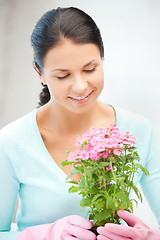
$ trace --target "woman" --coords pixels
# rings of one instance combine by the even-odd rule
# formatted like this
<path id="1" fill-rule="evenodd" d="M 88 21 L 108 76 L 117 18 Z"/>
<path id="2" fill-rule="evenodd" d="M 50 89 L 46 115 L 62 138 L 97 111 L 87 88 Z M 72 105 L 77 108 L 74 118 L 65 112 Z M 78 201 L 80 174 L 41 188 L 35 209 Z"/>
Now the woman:
<path id="1" fill-rule="evenodd" d="M 0 189 L 1 193 L 0 204 L 0 239 L 27 239 L 69 240 L 76 239 L 93 240 L 97 238 L 90 230 L 92 223 L 86 219 L 86 212 L 81 212 L 79 205 L 80 199 L 78 195 L 68 194 L 68 187 L 65 180 L 70 171 L 70 166 L 60 168 L 60 163 L 66 159 L 66 149 L 74 150 L 75 140 L 91 127 L 105 127 L 111 124 L 115 124 L 123 131 L 130 131 L 136 136 L 138 149 L 142 164 L 151 172 L 149 177 L 137 175 L 134 179 L 136 183 L 140 182 L 143 190 L 156 216 L 160 220 L 159 194 L 155 186 L 160 185 L 160 167 L 158 151 L 158 138 L 147 120 L 133 113 L 107 105 L 97 100 L 103 88 L 104 81 L 103 76 L 103 59 L 104 53 L 103 44 L 99 30 L 92 18 L 78 8 L 70 8 L 58 8 L 45 13 L 37 23 L 32 33 L 31 40 L 34 52 L 34 66 L 41 80 L 43 88 L 40 98 L 40 107 L 2 129 L 0 135 Z M 112 239 L 146 239 L 153 240 L 160 239 L 160 230 L 152 230 L 139 219 L 132 214 L 119 209 L 118 214 L 129 226 L 110 224 L 98 228 L 99 235 L 97 239 L 101 240 Z M 17 216 L 18 231 L 14 232 L 9 232 L 16 200 L 18 193 L 20 198 Z"/>

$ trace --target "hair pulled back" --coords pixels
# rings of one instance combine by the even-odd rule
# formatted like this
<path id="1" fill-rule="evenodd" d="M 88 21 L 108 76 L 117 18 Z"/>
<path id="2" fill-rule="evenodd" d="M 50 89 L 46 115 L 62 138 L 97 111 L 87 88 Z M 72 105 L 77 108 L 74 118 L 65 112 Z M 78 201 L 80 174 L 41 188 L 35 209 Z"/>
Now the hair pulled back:
<path id="1" fill-rule="evenodd" d="M 45 13 L 36 24 L 31 36 L 31 44 L 33 48 L 34 54 L 34 65 L 38 70 L 41 75 L 43 71 L 43 61 L 45 56 L 50 49 L 55 47 L 61 40 L 63 38 L 67 38 L 72 40 L 77 43 L 93 43 L 97 45 L 100 51 L 100 54 L 103 59 L 104 55 L 104 49 L 101 35 L 99 29 L 93 19 L 87 14 L 83 11 L 77 8 L 73 7 L 66 8 L 59 8 L 51 10 Z M 41 91 L 40 96 L 40 100 L 39 105 L 41 106 L 47 103 L 50 99 L 50 94 L 47 85 L 43 85 L 42 93 Z"/>

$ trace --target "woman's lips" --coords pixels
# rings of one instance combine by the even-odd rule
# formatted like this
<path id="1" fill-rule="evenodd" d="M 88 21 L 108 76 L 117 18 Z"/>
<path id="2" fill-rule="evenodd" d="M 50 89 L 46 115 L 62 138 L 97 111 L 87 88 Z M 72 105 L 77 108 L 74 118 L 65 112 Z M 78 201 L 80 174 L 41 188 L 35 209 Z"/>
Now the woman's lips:
<path id="1" fill-rule="evenodd" d="M 81 97 L 76 98 L 70 97 L 69 97 L 73 102 L 81 104 L 83 103 L 87 103 L 90 98 L 90 94 L 91 95 L 93 91 L 91 91 L 88 95 Z"/>

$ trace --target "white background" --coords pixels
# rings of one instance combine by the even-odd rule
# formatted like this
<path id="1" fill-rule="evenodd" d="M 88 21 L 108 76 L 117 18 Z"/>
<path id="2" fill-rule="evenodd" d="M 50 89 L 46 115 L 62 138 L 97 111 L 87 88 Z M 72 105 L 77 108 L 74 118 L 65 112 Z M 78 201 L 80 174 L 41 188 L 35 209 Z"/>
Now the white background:
<path id="1" fill-rule="evenodd" d="M 0 128 L 37 107 L 38 97 L 41 88 L 39 80 L 32 66 L 32 51 L 30 41 L 30 36 L 33 28 L 36 22 L 41 16 L 45 12 L 53 8 L 71 6 L 79 7 L 93 17 L 101 31 L 104 43 L 105 51 L 104 69 L 105 75 L 105 87 L 102 94 L 99 99 L 103 101 L 140 114 L 149 119 L 156 127 L 160 133 L 160 112 L 159 110 L 160 96 L 159 92 L 160 88 L 160 0 L 78 0 L 56 0 L 0 0 L 0 84 Z M 154 228 L 158 226 L 156 221 L 145 199 L 143 204 L 139 204 L 139 208 L 135 208 L 135 214 L 139 216 L 150 226 Z"/>

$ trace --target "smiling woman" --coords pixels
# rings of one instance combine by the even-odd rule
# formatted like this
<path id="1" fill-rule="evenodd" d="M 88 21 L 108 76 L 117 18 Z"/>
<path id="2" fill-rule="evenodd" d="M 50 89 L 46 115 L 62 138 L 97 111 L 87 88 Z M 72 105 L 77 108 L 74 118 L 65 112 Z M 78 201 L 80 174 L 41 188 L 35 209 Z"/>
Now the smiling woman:
<path id="1" fill-rule="evenodd" d="M 61 43 L 47 52 L 43 62 L 43 72 L 41 76 L 41 81 L 42 79 L 44 85 L 47 85 L 51 96 L 50 104 L 48 104 L 48 107 L 52 108 L 53 114 L 55 116 L 54 110 L 60 107 L 68 110 L 74 113 L 79 113 L 77 114 L 85 113 L 86 111 L 91 113 L 94 110 L 95 102 L 102 90 L 104 81 L 102 61 L 98 47 L 94 44 L 90 43 L 84 44 L 76 43 L 69 39 L 65 38 L 61 39 Z M 62 117 L 63 119 L 63 113 L 61 110 Z"/>
<path id="2" fill-rule="evenodd" d="M 90 16 L 85 13 L 81 10 L 76 8 L 59 8 L 56 10 L 48 11 L 36 25 L 31 38 L 32 44 L 34 51 L 34 58 L 35 66 L 40 75 L 42 73 L 43 69 L 44 62 L 47 51 L 55 47 L 59 47 L 56 45 L 61 45 L 65 39 L 67 39 L 75 43 L 79 43 L 83 44 L 89 43 L 89 44 L 93 43 L 99 50 L 99 54 L 103 60 L 104 54 L 104 49 L 102 40 L 99 29 L 96 24 Z M 42 98 L 40 98 L 40 106 L 49 101 L 49 97 L 44 96 L 50 93 L 45 90 L 46 94 L 41 94 Z M 60 72 L 65 74 L 56 75 L 58 79 L 64 79 L 67 75 L 65 69 Z M 71 49 L 67 48 L 66 53 L 70 55 L 72 53 Z M 63 55 L 61 55 L 62 51 L 61 50 L 59 57 L 60 62 Z M 83 57 L 87 55 L 85 53 L 79 57 L 85 58 Z M 76 55 L 76 62 L 79 58 Z M 39 42 L 41 44 L 36 44 Z"/>
<path id="3" fill-rule="evenodd" d="M 67 8 L 59 8 L 46 12 L 37 23 L 31 36 L 31 41 L 34 53 L 34 65 L 43 86 L 40 96 L 40 103 L 38 108 L 2 129 L 0 133 L 0 190 L 1 194 L 0 203 L 1 210 L 0 215 L 0 239 L 25 240 L 71 240 L 75 239 L 96 240 L 96 235 L 90 231 L 92 224 L 87 218 L 87 210 L 81 213 L 80 206 L 80 198 L 78 194 L 70 195 L 65 180 L 70 171 L 72 166 L 61 167 L 61 163 L 67 158 L 66 150 L 70 149 L 71 151 L 75 149 L 75 140 L 91 127 L 103 128 L 113 124 L 120 128 L 122 132 L 128 131 L 135 135 L 137 140 L 136 144 L 142 165 L 146 166 L 150 173 L 148 178 L 142 173 L 135 175 L 135 184 L 140 183 L 156 216 L 160 220 L 159 193 L 154 187 L 160 185 L 160 176 L 159 145 L 159 138 L 148 121 L 139 115 L 113 107 L 98 100 L 104 84 L 103 63 L 104 52 L 102 38 L 99 30 L 92 18 L 80 9 L 71 7 Z M 98 239 L 104 240 L 108 239 L 129 239 L 132 231 L 133 239 L 154 240 L 160 238 L 160 230 L 151 230 L 131 214 L 119 211 L 119 215 L 131 226 L 124 229 L 120 225 L 120 237 L 117 233 L 115 226 L 100 227 Z M 17 217 L 17 231 L 9 232 L 16 200 L 19 193 L 19 203 Z M 72 180 L 78 180 L 81 175 L 75 175 Z M 142 231 L 137 232 L 139 221 Z"/>

